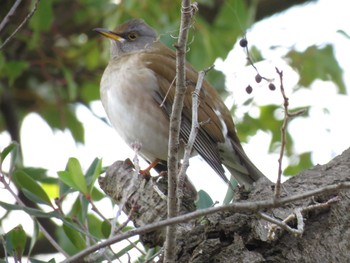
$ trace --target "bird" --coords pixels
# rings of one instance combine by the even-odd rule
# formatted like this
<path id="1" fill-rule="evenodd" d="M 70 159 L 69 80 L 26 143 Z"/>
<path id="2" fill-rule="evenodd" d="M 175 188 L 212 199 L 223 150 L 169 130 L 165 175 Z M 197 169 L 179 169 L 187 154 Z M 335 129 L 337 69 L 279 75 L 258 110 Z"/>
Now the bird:
<path id="1" fill-rule="evenodd" d="M 110 40 L 110 60 L 102 76 L 100 84 L 100 95 L 103 106 L 111 123 L 125 142 L 130 145 L 135 142 L 141 143 L 140 155 L 150 163 L 166 163 L 168 155 L 168 142 L 170 117 L 175 94 L 176 72 L 176 53 L 161 42 L 155 30 L 141 19 L 131 19 L 118 26 L 113 30 L 97 28 L 93 30 Z M 194 143 L 193 155 L 199 154 L 209 165 L 225 182 L 230 183 L 225 173 L 224 165 L 240 185 L 246 189 L 251 189 L 254 183 L 264 176 L 248 157 L 241 146 L 231 114 L 216 90 L 205 79 L 199 95 L 198 120 L 201 124 Z M 186 90 L 181 119 L 180 138 L 185 144 L 189 137 L 192 119 L 192 95 L 198 79 L 198 73 L 190 63 L 186 62 L 185 66 L 186 76 Z M 184 144 L 179 149 L 183 150 Z"/>

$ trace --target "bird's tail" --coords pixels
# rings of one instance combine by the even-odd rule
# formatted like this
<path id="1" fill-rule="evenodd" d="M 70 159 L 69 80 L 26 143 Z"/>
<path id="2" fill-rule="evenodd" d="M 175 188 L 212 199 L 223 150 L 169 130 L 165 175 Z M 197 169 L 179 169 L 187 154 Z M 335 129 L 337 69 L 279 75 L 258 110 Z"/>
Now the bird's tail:
<path id="1" fill-rule="evenodd" d="M 226 155 L 230 154 L 231 156 L 225 156 L 225 154 L 222 155 L 223 159 L 223 163 L 229 171 L 233 177 L 237 180 L 239 184 L 244 186 L 247 190 L 251 189 L 253 183 L 257 181 L 265 175 L 252 163 L 252 162 L 248 157 L 240 145 L 231 140 L 233 151 L 225 151 Z"/>

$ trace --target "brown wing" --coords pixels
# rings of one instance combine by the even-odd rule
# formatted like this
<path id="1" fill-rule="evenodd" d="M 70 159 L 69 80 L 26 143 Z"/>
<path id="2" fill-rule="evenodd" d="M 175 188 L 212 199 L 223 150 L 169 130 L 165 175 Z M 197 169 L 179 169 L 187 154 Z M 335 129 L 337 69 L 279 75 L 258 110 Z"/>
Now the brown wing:
<path id="1" fill-rule="evenodd" d="M 205 81 L 200 93 L 198 115 L 198 121 L 204 123 L 199 130 L 194 144 L 194 148 L 211 167 L 227 182 L 219 152 L 218 143 L 224 143 L 225 139 L 222 130 L 222 123 L 215 111 L 220 111 L 222 115 L 221 118 L 225 120 L 226 129 L 230 134 L 234 128 L 232 119 L 228 110 L 221 100 L 216 91 L 211 87 L 209 83 Z M 147 67 L 156 72 L 160 89 L 159 92 L 155 92 L 154 97 L 159 105 L 163 102 L 163 107 L 166 114 L 170 116 L 172 104 L 173 104 L 175 92 L 175 86 L 176 64 L 175 53 L 163 45 L 158 43 L 157 48 L 162 48 L 162 52 L 152 53 L 152 51 L 142 55 L 142 59 L 146 62 Z M 181 137 L 187 142 L 191 130 L 192 112 L 192 96 L 198 77 L 198 73 L 192 68 L 190 64 L 186 64 L 186 81 L 187 87 L 182 118 L 181 129 Z"/>

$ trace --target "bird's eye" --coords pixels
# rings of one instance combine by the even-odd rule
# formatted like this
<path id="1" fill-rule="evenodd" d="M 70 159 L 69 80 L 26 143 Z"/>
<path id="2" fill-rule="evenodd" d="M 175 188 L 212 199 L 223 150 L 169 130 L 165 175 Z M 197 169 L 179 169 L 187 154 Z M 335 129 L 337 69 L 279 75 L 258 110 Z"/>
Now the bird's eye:
<path id="1" fill-rule="evenodd" d="M 130 32 L 128 35 L 128 39 L 132 41 L 133 41 L 137 38 L 137 34 L 134 32 Z"/>

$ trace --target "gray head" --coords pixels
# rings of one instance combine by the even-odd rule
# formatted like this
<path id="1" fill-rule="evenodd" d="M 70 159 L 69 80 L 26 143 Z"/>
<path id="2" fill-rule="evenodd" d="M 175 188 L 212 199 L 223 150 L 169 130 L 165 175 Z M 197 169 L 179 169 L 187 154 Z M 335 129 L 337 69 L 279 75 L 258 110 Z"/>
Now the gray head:
<path id="1" fill-rule="evenodd" d="M 132 19 L 120 25 L 113 31 L 108 30 L 99 28 L 93 29 L 111 40 L 111 58 L 115 58 L 127 53 L 133 52 L 145 49 L 157 40 L 157 35 L 154 29 L 149 26 L 141 19 Z"/>

